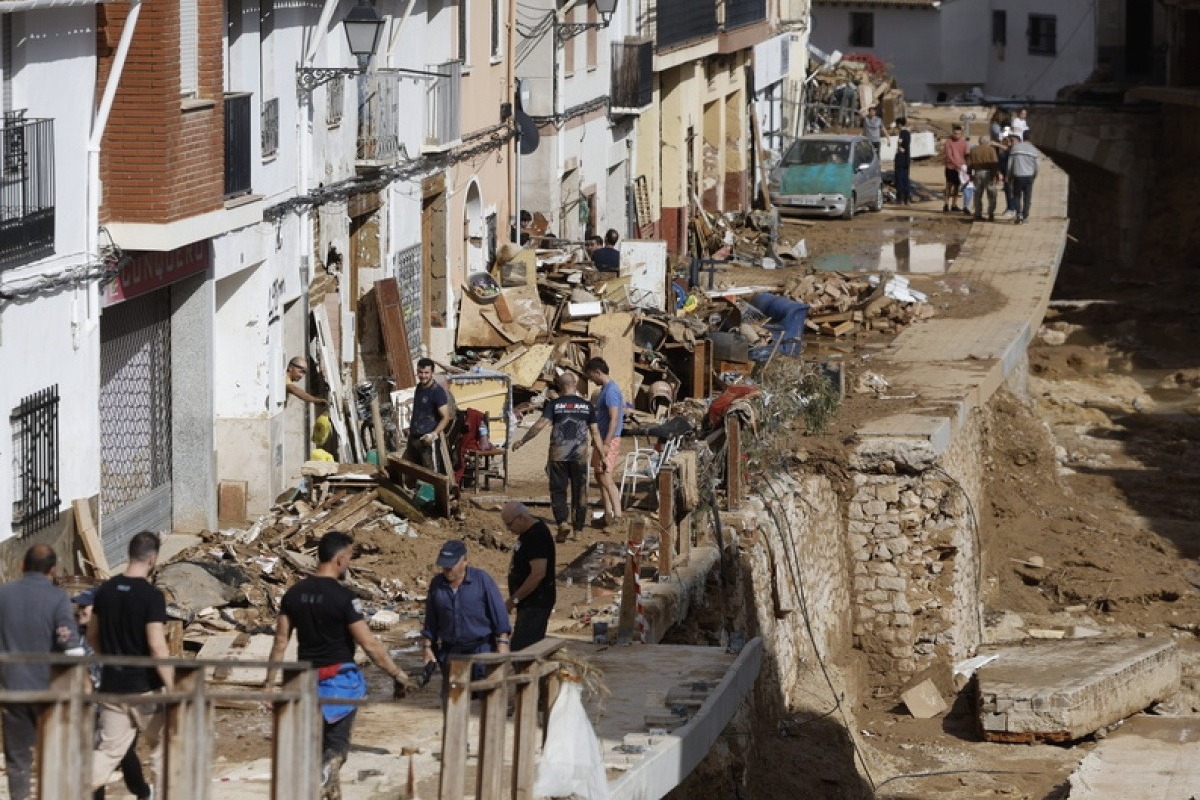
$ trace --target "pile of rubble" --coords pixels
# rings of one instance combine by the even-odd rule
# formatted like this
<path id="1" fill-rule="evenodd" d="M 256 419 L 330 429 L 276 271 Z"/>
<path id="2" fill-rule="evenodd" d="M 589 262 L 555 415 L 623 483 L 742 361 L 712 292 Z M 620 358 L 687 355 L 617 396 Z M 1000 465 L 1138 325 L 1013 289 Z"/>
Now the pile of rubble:
<path id="1" fill-rule="evenodd" d="M 826 128 L 859 130 L 862 116 L 868 108 L 877 107 L 885 125 L 892 126 L 897 118 L 906 115 L 903 92 L 885 64 L 872 56 L 863 54 L 849 54 L 835 64 L 828 63 L 829 57 L 810 59 L 810 74 L 812 78 L 806 89 L 806 99 L 817 125 Z"/>
<path id="2" fill-rule="evenodd" d="M 911 288 L 906 277 L 892 274 L 885 281 L 875 275 L 849 276 L 839 273 L 805 275 L 788 282 L 783 294 L 809 304 L 811 308 L 806 323 L 807 330 L 824 335 L 839 337 L 862 331 L 897 332 L 915 321 L 931 318 L 936 311 L 924 294 Z"/>

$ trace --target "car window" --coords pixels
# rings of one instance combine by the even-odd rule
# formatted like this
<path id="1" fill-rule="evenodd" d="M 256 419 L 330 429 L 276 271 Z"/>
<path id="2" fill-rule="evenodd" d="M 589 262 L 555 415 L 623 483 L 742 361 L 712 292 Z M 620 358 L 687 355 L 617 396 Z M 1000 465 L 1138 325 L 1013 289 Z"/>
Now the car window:
<path id="1" fill-rule="evenodd" d="M 866 142 L 859 142 L 856 147 L 857 151 L 857 156 L 856 163 L 859 165 L 868 164 L 872 161 L 873 155 L 873 150 L 870 144 Z"/>
<path id="2" fill-rule="evenodd" d="M 782 162 L 784 166 L 829 164 L 828 163 L 842 164 L 848 163 L 851 150 L 851 144 L 846 142 L 800 139 L 793 143 L 787 152 Z"/>

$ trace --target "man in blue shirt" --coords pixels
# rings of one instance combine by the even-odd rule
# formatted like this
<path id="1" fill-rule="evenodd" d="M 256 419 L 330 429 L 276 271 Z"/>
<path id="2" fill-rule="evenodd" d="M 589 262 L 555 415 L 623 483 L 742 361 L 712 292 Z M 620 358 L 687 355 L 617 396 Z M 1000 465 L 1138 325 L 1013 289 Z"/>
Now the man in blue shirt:
<path id="1" fill-rule="evenodd" d="M 619 386 L 610 377 L 609 367 L 603 358 L 594 357 L 585 362 L 584 370 L 588 380 L 599 385 L 600 389 L 594 401 L 596 421 L 601 439 L 600 445 L 592 450 L 592 467 L 601 491 L 605 510 L 604 524 L 611 524 L 620 520 L 622 512 L 619 491 L 614 480 L 616 465 L 620 450 L 620 441 L 623 425 L 625 403 Z"/>
<path id="2" fill-rule="evenodd" d="M 442 465 L 440 470 L 436 464 L 434 455 L 438 437 L 450 425 L 451 418 L 448 393 L 433 379 L 435 362 L 427 358 L 422 358 L 417 363 L 417 380 L 406 449 L 402 458 L 431 470 L 448 472 L 448 465 Z"/>
<path id="3" fill-rule="evenodd" d="M 427 592 L 425 622 L 421 634 L 424 665 L 436 661 L 440 664 L 443 677 L 442 697 L 448 693 L 449 656 L 492 652 L 509 653 L 512 628 L 504 599 L 496 583 L 487 572 L 467 565 L 467 547 L 462 540 L 448 540 L 440 550 L 436 563 L 441 572 L 432 579 Z"/>

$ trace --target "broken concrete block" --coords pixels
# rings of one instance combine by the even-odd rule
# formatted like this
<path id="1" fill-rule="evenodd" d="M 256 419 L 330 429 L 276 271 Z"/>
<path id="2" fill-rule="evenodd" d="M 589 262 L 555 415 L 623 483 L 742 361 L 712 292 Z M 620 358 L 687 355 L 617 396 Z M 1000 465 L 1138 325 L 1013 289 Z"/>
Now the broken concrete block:
<path id="1" fill-rule="evenodd" d="M 1020 646 L 988 649 L 1002 656 L 976 671 L 976 711 L 986 738 L 993 741 L 1026 742 L 1038 740 L 1060 742 L 1079 739 L 1177 693 L 1181 679 L 1177 644 L 1166 639 L 1131 639 L 1113 640 L 1085 639 L 1077 640 L 1027 642 Z"/>
<path id="2" fill-rule="evenodd" d="M 245 576 L 235 568 L 224 568 L 217 564 L 201 564 L 190 562 L 175 562 L 159 569 L 156 579 L 157 586 L 169 595 L 177 605 L 186 610 L 196 612 L 209 607 L 219 608 L 228 605 L 238 594 L 238 587 L 247 582 Z"/>
<path id="3" fill-rule="evenodd" d="M 949 706 L 935 686 L 932 680 L 926 679 L 901 694 L 901 698 L 909 712 L 916 718 L 921 719 L 931 718 L 947 710 Z"/>
<path id="4" fill-rule="evenodd" d="M 1066 631 L 1059 629 L 1033 628 L 1029 628 L 1026 632 L 1030 638 L 1039 639 L 1062 639 L 1066 637 Z"/>

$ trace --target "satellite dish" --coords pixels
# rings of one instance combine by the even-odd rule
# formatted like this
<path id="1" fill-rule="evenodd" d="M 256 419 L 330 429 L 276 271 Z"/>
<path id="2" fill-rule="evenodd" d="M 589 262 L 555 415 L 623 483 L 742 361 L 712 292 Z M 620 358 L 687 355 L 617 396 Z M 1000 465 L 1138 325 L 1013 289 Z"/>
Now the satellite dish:
<path id="1" fill-rule="evenodd" d="M 540 136 L 535 122 L 518 106 L 515 110 L 515 120 L 517 128 L 517 136 L 519 143 L 519 151 L 521 155 L 529 155 L 537 150 L 540 140 Z"/>

